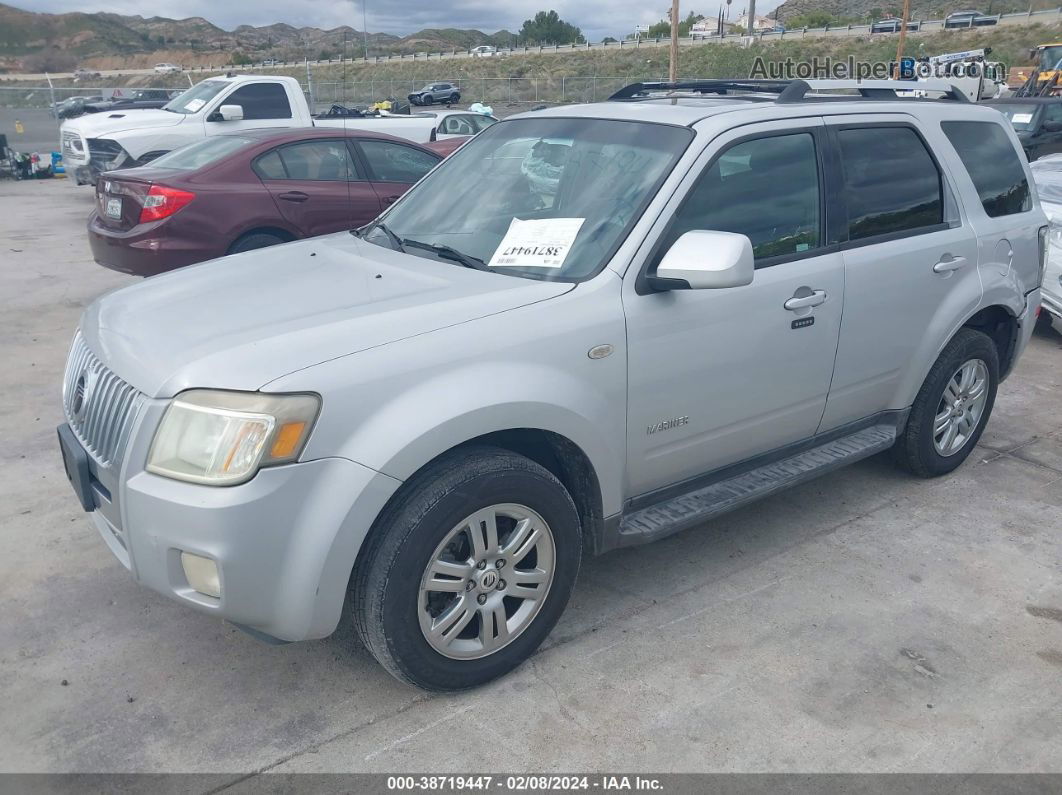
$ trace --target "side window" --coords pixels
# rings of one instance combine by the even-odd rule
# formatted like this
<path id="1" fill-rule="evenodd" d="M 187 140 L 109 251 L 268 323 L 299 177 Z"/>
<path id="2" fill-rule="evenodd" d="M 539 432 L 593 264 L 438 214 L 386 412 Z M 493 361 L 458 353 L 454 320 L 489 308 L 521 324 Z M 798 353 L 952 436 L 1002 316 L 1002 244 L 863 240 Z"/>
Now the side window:
<path id="1" fill-rule="evenodd" d="M 911 128 L 894 126 L 841 129 L 838 133 L 846 192 L 845 201 L 848 212 L 848 236 L 850 240 L 860 240 L 888 234 L 915 231 L 944 224 L 944 206 L 941 174 L 918 134 Z"/>
<path id="2" fill-rule="evenodd" d="M 278 150 L 274 150 L 257 158 L 254 163 L 253 167 L 255 171 L 261 179 L 270 180 L 281 180 L 287 178 Z"/>
<path id="3" fill-rule="evenodd" d="M 1031 194 L 1020 159 L 1004 129 L 998 124 L 991 122 L 959 121 L 946 121 L 941 123 L 942 129 L 958 153 L 977 190 L 986 214 L 991 217 L 996 217 L 1028 211 L 1032 206 Z"/>
<path id="4" fill-rule="evenodd" d="M 743 141 L 724 151 L 700 177 L 671 224 L 661 251 L 665 251 L 685 232 L 696 230 L 723 231 L 744 234 L 750 238 L 755 256 L 759 259 L 800 253 L 820 247 L 820 190 L 819 173 L 814 137 L 809 133 L 795 133 Z"/>
<path id="5" fill-rule="evenodd" d="M 440 158 L 410 146 L 375 140 L 363 140 L 359 142 L 371 170 L 377 181 L 405 183 L 410 184 L 414 183 L 435 166 Z"/>
<path id="6" fill-rule="evenodd" d="M 222 104 L 242 105 L 245 120 L 280 119 L 292 118 L 291 108 L 284 87 L 278 83 L 252 83 L 240 88 L 224 100 Z"/>
<path id="7" fill-rule="evenodd" d="M 1050 103 L 1045 106 L 1045 121 L 1062 122 L 1062 102 L 1058 103 Z"/>
<path id="8" fill-rule="evenodd" d="M 318 140 L 286 145 L 259 158 L 255 164 L 256 172 L 264 179 L 282 179 L 320 181 L 344 181 L 357 178 L 357 173 L 348 149 L 343 141 L 329 140 Z"/>
<path id="9" fill-rule="evenodd" d="M 479 128 L 473 125 L 474 117 L 463 115 L 451 115 L 445 117 L 440 127 L 440 132 L 445 134 L 462 135 L 470 136 L 475 134 Z"/>

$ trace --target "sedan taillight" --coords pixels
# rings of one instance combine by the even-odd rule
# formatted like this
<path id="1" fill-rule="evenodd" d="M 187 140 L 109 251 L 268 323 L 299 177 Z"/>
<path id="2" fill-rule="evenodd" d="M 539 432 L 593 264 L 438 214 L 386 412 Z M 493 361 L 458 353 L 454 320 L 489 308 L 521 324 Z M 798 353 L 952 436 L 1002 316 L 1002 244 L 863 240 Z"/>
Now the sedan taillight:
<path id="1" fill-rule="evenodd" d="M 172 215 L 196 198 L 194 193 L 160 185 L 153 185 L 144 199 L 140 216 L 139 223 L 144 223 L 159 220 Z"/>

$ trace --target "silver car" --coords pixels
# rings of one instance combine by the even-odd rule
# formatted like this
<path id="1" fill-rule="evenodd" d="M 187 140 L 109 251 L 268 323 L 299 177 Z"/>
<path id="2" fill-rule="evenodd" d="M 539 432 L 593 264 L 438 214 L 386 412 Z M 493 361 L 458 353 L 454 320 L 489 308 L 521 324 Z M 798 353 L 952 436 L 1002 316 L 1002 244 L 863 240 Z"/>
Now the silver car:
<path id="1" fill-rule="evenodd" d="M 263 640 L 297 641 L 328 636 L 348 614 L 365 644 L 391 674 L 426 689 L 453 690 L 481 684 L 514 668 L 538 647 L 566 608 L 583 556 L 660 539 L 838 467 L 884 451 L 916 477 L 944 476 L 965 461 L 989 420 L 998 388 L 1026 347 L 1039 305 L 1048 225 L 1013 131 L 998 112 L 962 101 L 904 100 L 907 83 L 859 84 L 860 95 L 827 101 L 820 92 L 857 84 L 710 82 L 629 86 L 607 102 L 531 112 L 493 124 L 444 161 L 367 228 L 226 257 L 225 267 L 194 266 L 105 295 L 88 307 L 76 332 L 63 386 L 61 448 L 73 489 L 107 546 L 138 582 L 207 615 L 228 619 Z"/>
<path id="2" fill-rule="evenodd" d="M 459 87 L 451 83 L 433 83 L 426 85 L 420 89 L 406 95 L 409 102 L 414 105 L 431 105 L 435 103 L 440 103 L 450 105 L 459 103 L 461 95 Z"/>

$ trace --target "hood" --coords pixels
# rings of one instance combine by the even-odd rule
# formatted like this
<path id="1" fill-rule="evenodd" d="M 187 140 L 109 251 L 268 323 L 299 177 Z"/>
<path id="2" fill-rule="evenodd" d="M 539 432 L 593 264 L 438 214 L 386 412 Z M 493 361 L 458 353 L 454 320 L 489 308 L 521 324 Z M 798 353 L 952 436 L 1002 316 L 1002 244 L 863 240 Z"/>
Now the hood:
<path id="1" fill-rule="evenodd" d="M 464 268 L 454 263 L 397 252 L 362 241 L 345 232 L 234 255 L 158 276 L 105 295 L 90 305 L 82 319 L 82 333 L 88 345 L 117 375 L 151 397 L 170 397 L 184 389 L 200 387 L 255 391 L 273 379 L 328 360 L 558 296 L 574 288 L 572 284 L 531 280 Z"/>
<path id="2" fill-rule="evenodd" d="M 182 123 L 187 117 L 183 114 L 156 109 L 147 109 L 127 108 L 86 115 L 64 122 L 63 130 L 77 131 L 85 138 L 97 138 L 104 135 L 136 129 L 167 127 Z"/>

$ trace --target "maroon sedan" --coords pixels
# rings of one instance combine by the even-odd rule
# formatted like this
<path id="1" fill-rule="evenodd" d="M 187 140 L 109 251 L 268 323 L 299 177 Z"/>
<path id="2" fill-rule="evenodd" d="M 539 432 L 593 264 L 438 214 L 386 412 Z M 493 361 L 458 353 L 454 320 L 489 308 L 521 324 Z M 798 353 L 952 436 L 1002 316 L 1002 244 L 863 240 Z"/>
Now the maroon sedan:
<path id="1" fill-rule="evenodd" d="M 440 161 L 441 155 L 411 141 L 371 132 L 305 128 L 279 132 L 274 129 L 211 137 L 166 154 L 144 167 L 103 173 L 96 187 L 96 207 L 87 224 L 94 259 L 103 266 L 131 274 L 147 276 L 213 258 L 297 239 L 354 228 L 367 224 Z"/>

